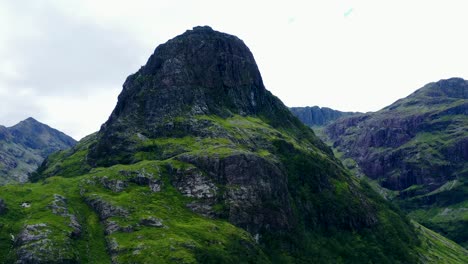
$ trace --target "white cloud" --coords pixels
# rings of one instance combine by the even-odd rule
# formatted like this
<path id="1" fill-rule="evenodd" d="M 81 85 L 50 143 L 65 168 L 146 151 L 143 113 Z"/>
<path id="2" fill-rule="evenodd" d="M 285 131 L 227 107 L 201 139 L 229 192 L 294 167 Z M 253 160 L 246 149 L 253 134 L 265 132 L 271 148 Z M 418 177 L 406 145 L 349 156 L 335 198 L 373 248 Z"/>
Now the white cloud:
<path id="1" fill-rule="evenodd" d="M 66 96 L 40 96 L 37 100 L 38 106 L 45 110 L 43 116 L 39 121 L 43 122 L 53 127 L 62 128 L 61 132 L 74 136 L 77 140 L 81 137 L 89 134 L 98 130 L 100 125 L 108 118 L 117 101 L 117 96 L 120 91 L 120 88 L 110 88 L 108 89 L 85 89 L 92 92 L 84 94 L 80 97 Z"/>

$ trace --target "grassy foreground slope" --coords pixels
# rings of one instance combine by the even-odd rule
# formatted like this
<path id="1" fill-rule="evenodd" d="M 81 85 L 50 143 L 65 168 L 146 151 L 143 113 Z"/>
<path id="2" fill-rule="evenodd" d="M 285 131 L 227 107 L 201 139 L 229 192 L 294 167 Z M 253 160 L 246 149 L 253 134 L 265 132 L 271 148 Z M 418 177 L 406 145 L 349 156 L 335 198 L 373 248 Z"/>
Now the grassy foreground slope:
<path id="1" fill-rule="evenodd" d="M 312 261 L 322 263 L 361 263 L 363 259 L 380 263 L 410 262 L 437 263 L 465 263 L 468 259 L 467 252 L 459 246 L 418 225 L 416 229 L 400 215 L 390 210 L 389 205 L 370 190 L 367 185 L 362 186 L 353 176 L 345 175 L 353 182 L 333 181 L 333 189 L 321 195 L 315 195 L 306 190 L 302 190 L 303 199 L 314 199 L 317 206 L 332 206 L 337 215 L 352 203 L 347 194 L 351 185 L 370 198 L 377 213 L 378 225 L 352 230 L 344 230 L 336 223 L 328 223 L 335 226 L 316 225 L 314 231 L 307 227 L 310 223 L 304 223 L 301 228 L 303 233 L 270 233 L 258 244 L 255 236 L 229 223 L 222 215 L 227 205 L 222 203 L 213 205 L 213 209 L 218 217 L 214 218 L 201 215 L 190 210 L 187 205 L 204 198 L 188 197 L 175 186 L 174 171 L 190 171 L 196 169 L 193 164 L 181 162 L 177 158 L 189 153 L 199 155 L 229 156 L 233 152 L 249 152 L 255 155 L 272 158 L 276 150 L 259 149 L 255 151 L 226 139 L 163 138 L 151 140 L 147 139 L 141 141 L 141 151 L 136 152 L 135 159 L 141 159 L 133 164 L 91 169 L 80 177 L 69 171 L 65 172 L 58 169 L 62 163 L 79 171 L 85 160 L 82 151 L 93 141 L 92 137 L 84 140 L 73 149 L 52 156 L 48 161 L 48 169 L 52 168 L 64 176 L 49 177 L 36 183 L 1 187 L 0 192 L 8 208 L 7 213 L 0 216 L 0 262 L 11 263 L 29 251 L 44 263 L 66 261 L 84 263 L 145 263 L 305 263 Z M 260 130 L 269 140 L 276 141 L 278 135 L 287 135 L 254 118 L 236 117 L 224 120 L 204 116 L 216 125 L 235 130 L 239 138 L 248 139 Z M 284 156 L 294 168 L 289 171 L 299 170 L 309 162 L 299 156 Z M 282 138 L 299 150 L 306 151 L 305 146 L 292 137 Z M 18 239 L 28 226 L 37 226 L 30 232 L 33 240 Z M 71 222 L 72 217 L 80 224 L 79 233 Z M 29 203 L 30 207 L 22 208 L 22 203 Z M 61 204 L 60 195 L 66 199 Z M 295 180 L 291 172 L 291 182 Z"/>

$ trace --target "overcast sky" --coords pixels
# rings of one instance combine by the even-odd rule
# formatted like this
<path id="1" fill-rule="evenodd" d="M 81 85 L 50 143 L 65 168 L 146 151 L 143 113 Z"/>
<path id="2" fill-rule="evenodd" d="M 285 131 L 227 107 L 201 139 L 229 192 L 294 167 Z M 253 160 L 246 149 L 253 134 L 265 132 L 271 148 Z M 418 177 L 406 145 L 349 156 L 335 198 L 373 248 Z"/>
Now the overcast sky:
<path id="1" fill-rule="evenodd" d="M 125 78 L 140 68 L 158 45 L 198 25 L 209 25 L 217 30 L 236 35 L 244 40 L 254 54 L 267 88 L 289 106 L 316 105 L 351 111 L 376 111 L 430 82 L 452 77 L 468 78 L 468 36 L 466 30 L 468 23 L 468 1 L 416 1 L 377 1 L 328 0 L 314 1 L 276 1 L 170 0 L 166 1 L 70 0 L 0 0 L 0 124 L 9 126 L 31 116 L 78 139 L 97 130 L 106 121 L 116 102 Z"/>

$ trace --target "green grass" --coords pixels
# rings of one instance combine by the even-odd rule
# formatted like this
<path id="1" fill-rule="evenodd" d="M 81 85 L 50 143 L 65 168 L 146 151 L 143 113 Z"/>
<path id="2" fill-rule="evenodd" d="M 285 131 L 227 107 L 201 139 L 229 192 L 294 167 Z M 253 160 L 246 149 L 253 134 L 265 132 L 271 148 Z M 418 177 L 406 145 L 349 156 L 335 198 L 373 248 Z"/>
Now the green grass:
<path id="1" fill-rule="evenodd" d="M 421 261 L 424 263 L 439 263 L 443 264 L 448 263 L 468 263 L 468 251 L 452 241 L 451 241 L 437 233 L 428 229 L 414 221 L 413 223 L 418 231 L 418 236 L 421 242 L 419 253 L 421 257 Z"/>
<path id="2" fill-rule="evenodd" d="M 25 224 L 46 223 L 52 228 L 51 238 L 58 243 L 55 250 L 71 250 L 80 263 L 109 263 L 110 259 L 105 244 L 106 239 L 118 242 L 119 253 L 117 260 L 126 263 L 130 262 L 145 263 L 196 263 L 199 258 L 209 261 L 221 260 L 227 263 L 241 263 L 250 259 L 259 261 L 266 259 L 249 234 L 225 221 L 206 218 L 191 212 L 184 205 L 192 200 L 183 196 L 170 184 L 166 173 L 163 173 L 163 191 L 155 193 L 151 192 L 148 186 L 141 186 L 131 183 L 123 192 L 115 193 L 105 188 L 99 181 L 104 177 L 111 179 L 126 179 L 122 175 L 121 171 L 139 171 L 144 170 L 155 175 L 164 170 L 166 163 L 146 161 L 132 165 L 118 165 L 108 168 L 98 168 L 83 176 L 71 178 L 53 177 L 45 179 L 44 183 L 6 186 L 1 188 L 2 197 L 10 209 L 6 215 L 0 217 L 3 224 L 0 235 L 0 262 L 14 259 L 15 250 L 9 234 L 18 234 Z M 110 219 L 124 226 L 130 226 L 135 230 L 130 233 L 120 232 L 104 237 L 103 227 L 96 214 L 84 202 L 85 198 L 96 196 L 107 202 L 129 210 L 129 216 L 115 216 Z M 54 193 L 66 196 L 70 211 L 76 215 L 84 227 L 84 233 L 79 239 L 71 239 L 67 234 L 72 230 L 67 225 L 67 219 L 54 214 L 46 207 L 52 202 Z M 147 227 L 140 225 L 140 220 L 152 216 L 163 220 L 164 228 Z M 32 204 L 30 208 L 21 208 L 20 204 L 26 201 Z"/>
<path id="3" fill-rule="evenodd" d="M 315 144 L 315 138 L 310 130 L 275 128 L 259 118 L 235 116 L 225 119 L 214 116 L 198 116 L 200 122 L 208 122 L 208 130 L 216 132 L 202 138 L 189 135 L 180 137 L 136 138 L 132 164 L 93 168 L 87 163 L 88 151 L 96 141 L 96 134 L 88 137 L 71 150 L 54 154 L 43 165 L 36 176 L 37 183 L 0 187 L 0 193 L 10 209 L 0 220 L 2 224 L 0 235 L 0 262 L 14 262 L 17 249 L 8 234 L 18 234 L 25 224 L 46 223 L 51 230 L 48 236 L 59 242 L 53 247 L 48 257 L 56 257 L 62 252 L 69 252 L 69 258 L 82 263 L 108 263 L 112 260 L 125 263 L 360 263 L 364 261 L 372 263 L 415 263 L 420 257 L 417 252 L 424 252 L 416 231 L 398 209 L 379 197 L 366 182 L 358 179 L 350 174 L 337 159 Z M 292 227 L 288 230 L 262 230 L 260 244 L 256 243 L 253 235 L 228 222 L 224 217 L 229 208 L 224 196 L 228 189 L 242 187 L 215 182 L 220 193 L 212 209 L 221 215 L 217 218 L 209 218 L 193 212 L 186 206 L 197 199 L 184 196 L 172 185 L 175 176 L 170 171 L 195 168 L 194 164 L 185 163 L 178 160 L 183 154 L 194 157 L 222 159 L 240 153 L 253 155 L 277 166 L 287 178 L 288 185 L 287 194 L 293 216 L 290 220 Z M 53 214 L 47 206 L 53 201 L 53 193 L 67 197 L 69 211 L 77 216 L 83 227 L 83 235 L 78 238 L 71 238 L 67 218 Z M 119 208 L 120 212 L 101 222 L 97 213 L 88 205 L 92 199 Z M 149 186 L 136 184 L 131 178 L 139 173 L 143 173 L 162 183 L 161 192 L 152 192 Z M 163 227 L 144 226 L 140 221 L 151 217 L 161 219 Z M 124 187 L 119 193 L 106 187 L 104 182 L 125 181 Z M 111 234 L 104 234 L 106 221 L 114 221 L 122 228 Z M 261 209 L 270 210 L 279 210 L 276 201 L 270 201 Z M 18 205 L 25 201 L 30 202 L 32 208 L 22 208 Z"/>

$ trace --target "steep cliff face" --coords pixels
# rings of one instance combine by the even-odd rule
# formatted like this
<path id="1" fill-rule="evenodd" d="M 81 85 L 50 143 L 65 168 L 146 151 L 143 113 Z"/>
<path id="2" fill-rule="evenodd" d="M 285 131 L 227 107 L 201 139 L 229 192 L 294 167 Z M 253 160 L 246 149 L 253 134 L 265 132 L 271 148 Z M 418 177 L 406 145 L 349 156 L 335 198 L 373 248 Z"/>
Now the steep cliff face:
<path id="1" fill-rule="evenodd" d="M 196 122 L 192 117 L 204 115 L 215 115 L 225 118 L 235 115 L 245 116 L 254 115 L 268 119 L 274 126 L 297 127 L 301 125 L 287 110 L 281 102 L 264 88 L 262 79 L 252 54 L 245 44 L 237 37 L 215 31 L 208 27 L 197 27 L 157 47 L 154 53 L 140 70 L 127 78 L 115 109 L 99 133 L 99 141 L 90 154 L 91 162 L 101 165 L 132 162 L 133 142 L 136 133 L 149 138 L 168 136 L 177 137 L 189 135 L 194 136 L 217 136 L 218 131 L 209 131 L 207 122 Z M 321 145 L 318 140 L 315 145 Z"/>
<path id="2" fill-rule="evenodd" d="M 468 166 L 468 82 L 459 77 L 428 84 L 407 97 L 377 112 L 359 115 L 336 121 L 326 128 L 325 132 L 337 150 L 343 153 L 345 158 L 354 158 L 363 174 L 378 181 L 380 185 L 391 190 L 398 191 L 403 206 L 414 212 L 417 219 L 466 245 L 468 237 L 466 217 L 468 215 L 467 198 Z M 419 209 L 430 210 L 438 213 L 425 215 Z"/>
<path id="3" fill-rule="evenodd" d="M 76 141 L 63 133 L 39 122 L 32 118 L 29 118 L 11 127 L 6 127 L 0 126 L 0 185 L 10 182 L 23 182 L 27 181 L 29 176 L 42 162 L 48 155 L 56 151 L 65 149 L 74 145 Z"/>
<path id="4" fill-rule="evenodd" d="M 0 217 L 7 223 L 0 233 L 0 260 L 48 262 L 55 258 L 59 262 L 87 262 L 91 261 L 121 263 L 317 263 L 344 262 L 353 263 L 372 262 L 376 263 L 417 262 L 423 253 L 428 259 L 441 258 L 460 263 L 467 259 L 467 253 L 449 242 L 436 244 L 437 253 L 429 252 L 427 244 L 436 241 L 421 232 L 364 184 L 350 174 L 333 155 L 331 151 L 276 98 L 266 90 L 252 55 L 246 46 L 236 37 L 215 31 L 208 27 L 196 27 L 158 47 L 145 66 L 127 79 L 115 110 L 99 132 L 84 139 L 72 149 L 51 155 L 39 169 L 34 178 L 42 183 L 0 189 L 8 211 Z M 30 206 L 25 209 L 13 205 L 21 204 L 18 197 Z M 16 235 L 12 242 L 9 233 Z"/>
<path id="5" fill-rule="evenodd" d="M 345 117 L 360 114 L 356 112 L 344 112 L 325 107 L 321 107 L 315 106 L 311 107 L 307 106 L 308 107 L 291 107 L 290 109 L 293 114 L 301 121 L 308 126 L 312 127 L 315 126 L 323 126 L 331 123 L 331 122 L 343 117 Z"/>

